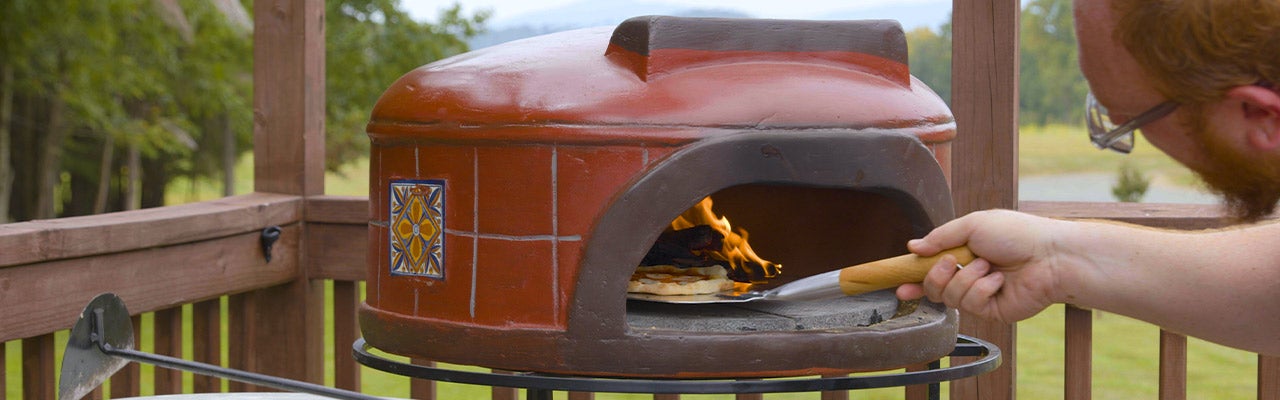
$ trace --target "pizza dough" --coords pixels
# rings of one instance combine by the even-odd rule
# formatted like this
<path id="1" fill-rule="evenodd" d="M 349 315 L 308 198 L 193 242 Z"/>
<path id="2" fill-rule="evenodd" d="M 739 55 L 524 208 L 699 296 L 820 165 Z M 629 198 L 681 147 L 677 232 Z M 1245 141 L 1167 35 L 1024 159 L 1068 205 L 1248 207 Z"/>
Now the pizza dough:
<path id="1" fill-rule="evenodd" d="M 656 265 L 654 266 L 641 266 L 634 272 L 628 285 L 628 292 L 637 293 L 649 293 L 659 295 L 685 295 L 710 294 L 734 288 L 734 281 L 728 278 L 726 269 L 720 266 L 679 268 L 671 265 Z"/>

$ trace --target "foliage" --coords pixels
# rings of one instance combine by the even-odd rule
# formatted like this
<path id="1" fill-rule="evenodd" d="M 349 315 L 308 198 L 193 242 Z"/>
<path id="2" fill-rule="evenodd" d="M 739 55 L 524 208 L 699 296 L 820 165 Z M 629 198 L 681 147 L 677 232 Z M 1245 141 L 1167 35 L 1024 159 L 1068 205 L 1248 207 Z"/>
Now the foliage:
<path id="1" fill-rule="evenodd" d="M 951 24 L 949 21 L 938 28 L 940 33 L 935 33 L 932 29 L 921 27 L 907 33 L 910 69 L 913 74 L 931 88 L 949 105 L 951 100 Z"/>
<path id="2" fill-rule="evenodd" d="M 1112 188 L 1112 193 L 1117 200 L 1123 202 L 1140 202 L 1149 188 L 1150 182 L 1150 178 L 1145 175 L 1130 163 L 1126 161 L 1121 166 L 1119 170 L 1117 183 Z"/>
<path id="3" fill-rule="evenodd" d="M 334 172 L 344 164 L 368 156 L 368 139 L 363 132 L 372 108 L 384 90 L 402 74 L 429 62 L 467 51 L 466 39 L 478 34 L 488 13 L 484 12 L 468 17 L 462 15 L 460 5 L 456 4 L 440 13 L 437 24 L 430 24 L 414 21 L 399 7 L 399 0 L 349 0 L 326 2 L 326 97 L 327 130 L 326 149 L 326 167 Z"/>
<path id="4" fill-rule="evenodd" d="M 1019 89 L 1020 120 L 1023 124 L 1076 123 L 1084 120 L 1083 104 L 1088 88 L 1078 66 L 1078 55 L 1070 0 L 1031 0 L 1025 4 L 1021 18 L 1020 36 L 1021 40 Z"/>
<path id="5" fill-rule="evenodd" d="M 230 174 L 238 156 L 250 148 L 252 137 L 252 23 L 246 19 L 251 2 L 234 0 L 179 2 L 156 0 L 7 0 L 0 3 L 0 97 L 0 205 L 0 222 L 74 215 L 163 205 L 166 186 L 175 178 L 191 180 Z M 467 50 L 464 39 L 479 32 L 486 15 L 463 16 L 458 5 L 443 12 L 435 25 L 413 21 L 395 0 L 327 0 L 327 125 L 330 135 L 328 165 L 332 168 L 367 154 L 367 140 L 362 132 L 371 108 L 382 91 L 401 74 L 431 61 Z"/>
<path id="6" fill-rule="evenodd" d="M 1076 124 L 1083 120 L 1083 100 L 1087 91 L 1087 84 L 1079 71 L 1076 42 L 1073 26 L 1070 0 L 1025 0 L 1021 16 L 1020 37 L 1019 120 L 1023 125 Z M 907 33 L 911 73 L 929 86 L 950 104 L 951 80 L 951 25 L 949 21 L 937 29 L 919 28 Z"/>

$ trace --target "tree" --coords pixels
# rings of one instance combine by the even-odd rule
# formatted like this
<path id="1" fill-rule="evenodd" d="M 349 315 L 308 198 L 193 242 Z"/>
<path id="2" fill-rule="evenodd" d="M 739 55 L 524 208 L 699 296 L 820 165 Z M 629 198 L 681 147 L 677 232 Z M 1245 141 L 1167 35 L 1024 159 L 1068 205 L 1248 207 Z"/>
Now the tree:
<path id="1" fill-rule="evenodd" d="M 427 63 L 467 51 L 466 39 L 477 35 L 488 16 L 487 11 L 464 17 L 458 4 L 441 12 L 436 25 L 414 21 L 400 8 L 397 0 L 346 0 L 326 2 L 326 132 L 326 167 L 333 171 L 344 163 L 367 156 L 369 143 L 364 131 L 374 104 L 391 83 L 404 74 Z"/>
<path id="2" fill-rule="evenodd" d="M 1088 86 L 1079 70 L 1077 49 L 1070 0 L 1031 0 L 1023 9 L 1021 23 L 1021 43 L 1019 91 L 1020 119 L 1024 124 L 1068 123 L 1079 124 L 1084 119 L 1083 105 Z"/>
<path id="3" fill-rule="evenodd" d="M 939 27 L 939 33 L 935 33 L 932 29 L 925 27 L 920 27 L 906 33 L 908 45 L 909 59 L 911 73 L 931 88 L 950 106 L 951 96 L 951 23 L 948 21 Z"/>
<path id="4" fill-rule="evenodd" d="M 241 0 L 185 2 L 174 0 L 4 0 L 0 6 L 0 118 L 0 221 L 48 218 L 163 205 L 165 189 L 174 177 L 229 176 L 229 166 L 250 146 L 252 134 L 252 24 Z M 394 0 L 332 0 L 327 2 L 330 40 L 328 125 L 334 141 L 329 165 L 334 166 L 367 153 L 363 127 L 378 96 L 398 76 L 422 64 L 467 50 L 462 39 L 478 32 L 485 15 L 463 17 L 457 5 L 443 13 L 439 24 L 413 22 Z"/>

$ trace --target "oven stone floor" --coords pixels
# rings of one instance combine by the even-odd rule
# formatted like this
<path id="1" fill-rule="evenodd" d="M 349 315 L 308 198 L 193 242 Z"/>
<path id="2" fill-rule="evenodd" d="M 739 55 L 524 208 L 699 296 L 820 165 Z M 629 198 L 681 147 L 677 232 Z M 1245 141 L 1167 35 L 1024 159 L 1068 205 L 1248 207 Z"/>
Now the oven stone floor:
<path id="1" fill-rule="evenodd" d="M 892 317 L 897 310 L 898 302 L 892 291 L 880 291 L 856 296 L 811 301 L 781 302 L 758 301 L 746 303 L 701 305 L 656 303 L 640 301 L 629 301 L 627 307 L 627 321 L 631 328 L 637 330 L 673 330 L 699 332 L 739 332 L 772 331 L 823 330 L 868 326 Z"/>

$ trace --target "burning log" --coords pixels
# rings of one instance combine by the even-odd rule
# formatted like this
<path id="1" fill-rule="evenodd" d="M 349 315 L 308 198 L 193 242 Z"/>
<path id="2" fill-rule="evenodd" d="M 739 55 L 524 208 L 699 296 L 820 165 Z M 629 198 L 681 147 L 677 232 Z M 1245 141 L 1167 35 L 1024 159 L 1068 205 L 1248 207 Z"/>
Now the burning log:
<path id="1" fill-rule="evenodd" d="M 747 242 L 747 232 L 740 228 L 735 232 L 731 227 L 727 218 L 715 216 L 711 209 L 712 199 L 707 197 L 672 221 L 671 228 L 663 232 L 643 259 L 641 265 L 672 265 L 685 268 L 727 264 L 729 277 L 739 282 L 762 282 L 780 273 L 781 265 L 760 258 Z"/>
<path id="2" fill-rule="evenodd" d="M 704 267 L 718 265 L 723 262 L 712 257 L 705 251 L 718 249 L 722 247 L 723 235 L 708 225 L 702 225 L 680 230 L 665 230 L 655 242 L 642 261 L 640 265 L 671 265 L 684 268 L 691 267 Z"/>

